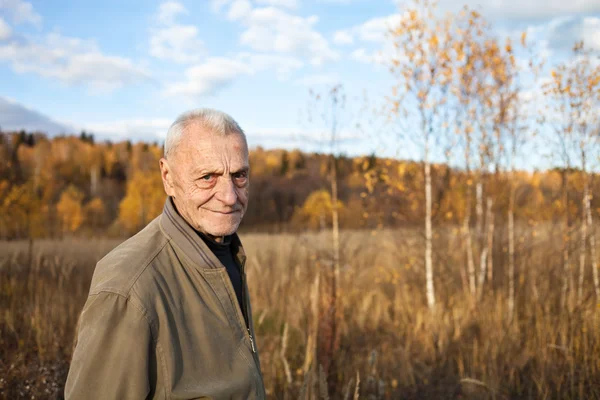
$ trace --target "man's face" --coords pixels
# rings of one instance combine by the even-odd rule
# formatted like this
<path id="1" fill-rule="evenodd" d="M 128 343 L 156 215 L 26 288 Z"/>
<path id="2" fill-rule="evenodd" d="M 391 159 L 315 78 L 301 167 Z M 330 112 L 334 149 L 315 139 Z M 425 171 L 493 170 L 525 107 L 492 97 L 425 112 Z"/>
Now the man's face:
<path id="1" fill-rule="evenodd" d="M 224 236 L 233 234 L 237 229 L 247 208 L 249 185 L 249 173 L 248 150 L 244 139 L 238 134 L 223 136 L 206 131 L 200 124 L 192 124 L 187 128 L 169 160 L 161 159 L 160 164 L 165 191 L 171 196 L 178 211 L 193 228 L 218 240 Z"/>

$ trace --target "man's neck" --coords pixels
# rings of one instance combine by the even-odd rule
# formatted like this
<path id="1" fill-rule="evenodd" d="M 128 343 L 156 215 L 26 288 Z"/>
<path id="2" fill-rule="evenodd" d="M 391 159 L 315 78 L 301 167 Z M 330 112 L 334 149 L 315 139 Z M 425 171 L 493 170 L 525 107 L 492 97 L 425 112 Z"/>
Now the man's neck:
<path id="1" fill-rule="evenodd" d="M 227 237 L 225 236 L 216 236 L 210 235 L 204 232 L 196 230 L 200 235 L 216 243 L 220 244 L 224 244 Z"/>
<path id="2" fill-rule="evenodd" d="M 223 236 L 216 236 L 210 235 L 206 233 L 203 232 L 204 235 L 214 241 L 218 243 L 223 243 L 225 237 Z"/>

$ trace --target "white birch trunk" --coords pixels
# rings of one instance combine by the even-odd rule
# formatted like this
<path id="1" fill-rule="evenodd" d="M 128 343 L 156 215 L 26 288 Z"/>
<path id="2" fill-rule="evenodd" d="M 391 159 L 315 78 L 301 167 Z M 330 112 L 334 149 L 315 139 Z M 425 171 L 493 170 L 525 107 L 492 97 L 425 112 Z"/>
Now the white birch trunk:
<path id="1" fill-rule="evenodd" d="M 580 238 L 579 271 L 578 294 L 577 298 L 579 304 L 582 300 L 583 296 L 583 288 L 585 273 L 586 244 L 587 238 L 587 222 L 586 207 L 588 195 L 588 185 L 587 176 L 585 168 L 585 154 L 583 154 L 583 165 L 582 172 L 584 176 L 584 182 L 582 206 L 582 218 L 580 228 Z"/>
<path id="2" fill-rule="evenodd" d="M 588 195 L 585 200 L 585 209 L 587 217 L 587 224 L 589 228 L 589 238 L 590 254 L 592 267 L 594 286 L 596 297 L 598 299 L 600 299 L 600 281 L 599 277 L 598 268 L 596 246 L 595 230 L 593 225 L 593 221 L 590 204 L 590 198 Z"/>
<path id="3" fill-rule="evenodd" d="M 425 228 L 425 256 L 426 288 L 427 304 L 432 311 L 435 307 L 435 300 L 433 276 L 432 253 L 432 200 L 431 177 L 431 167 L 429 159 L 429 140 L 426 138 L 424 164 L 425 182 L 425 197 L 426 205 Z"/>
<path id="4" fill-rule="evenodd" d="M 481 243 L 479 242 L 483 229 L 483 185 L 481 176 L 480 176 L 476 186 L 476 216 L 477 220 L 476 223 L 477 231 L 476 231 L 478 243 Z"/>
<path id="5" fill-rule="evenodd" d="M 511 183 L 510 197 L 509 201 L 508 218 L 508 228 L 509 232 L 508 245 L 508 259 L 509 263 L 508 276 L 508 310 L 509 320 L 512 320 L 514 315 L 515 301 L 515 243 L 514 220 L 514 183 Z"/>
<path id="6" fill-rule="evenodd" d="M 570 257 L 569 251 L 570 233 L 568 210 L 567 181 L 567 176 L 565 170 L 562 173 L 562 181 L 561 185 L 563 206 L 564 206 L 564 213 L 562 227 L 562 250 L 563 272 L 562 292 L 561 301 L 561 308 L 563 309 L 567 306 L 567 302 L 569 291 L 569 284 L 571 280 L 571 272 L 569 256 Z"/>
<path id="7" fill-rule="evenodd" d="M 472 199 L 472 190 L 470 182 L 467 186 L 465 214 L 463 221 L 462 231 L 464 248 L 467 260 L 467 270 L 469 285 L 469 289 L 472 296 L 474 296 L 476 291 L 475 282 L 475 269 L 473 257 L 472 236 L 470 228 Z M 471 179 L 470 166 L 470 156 L 471 138 L 470 134 L 466 132 L 465 161 L 467 180 Z"/>
<path id="8" fill-rule="evenodd" d="M 488 247 L 484 248 L 480 255 L 480 272 L 478 280 L 478 298 L 481 299 L 483 294 L 483 285 L 485 280 L 485 276 L 487 261 L 488 251 Z"/>
<path id="9" fill-rule="evenodd" d="M 487 238 L 488 259 L 487 262 L 487 278 L 489 283 L 492 284 L 493 274 L 493 249 L 494 231 L 495 227 L 494 222 L 494 215 L 492 209 L 493 202 L 491 198 L 488 198 L 487 203 L 487 215 L 486 220 L 488 221 Z"/>
<path id="10" fill-rule="evenodd" d="M 486 273 L 490 264 L 492 252 L 493 228 L 494 230 L 492 211 L 492 202 L 491 198 L 487 198 L 486 211 L 486 227 L 487 235 L 486 246 L 482 251 L 480 255 L 480 269 L 478 281 L 479 297 L 481 299 L 483 291 L 483 286 L 485 281 Z"/>
<path id="11" fill-rule="evenodd" d="M 467 258 L 467 268 L 469 280 L 469 289 L 472 296 L 475 296 L 476 292 L 476 287 L 475 274 L 476 276 L 473 254 L 472 241 L 472 237 L 470 228 L 469 223 L 469 218 L 470 214 L 468 211 L 463 220 L 463 227 L 462 227 L 465 246 L 465 250 Z"/>

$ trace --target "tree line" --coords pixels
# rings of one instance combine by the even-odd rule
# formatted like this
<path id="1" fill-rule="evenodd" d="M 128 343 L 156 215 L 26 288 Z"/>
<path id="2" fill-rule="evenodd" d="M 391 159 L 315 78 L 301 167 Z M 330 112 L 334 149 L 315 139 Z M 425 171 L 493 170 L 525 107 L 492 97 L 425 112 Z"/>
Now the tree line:
<path id="1" fill-rule="evenodd" d="M 2 132 L 0 136 L 0 239 L 55 237 L 72 235 L 124 237 L 135 233 L 162 212 L 165 197 L 158 167 L 163 148 L 156 143 L 98 142 L 80 136 L 65 136 L 49 138 L 42 133 Z M 273 232 L 328 229 L 332 226 L 331 215 L 332 206 L 329 178 L 332 167 L 330 155 L 298 151 L 268 150 L 259 147 L 250 151 L 251 175 L 251 197 L 242 230 Z M 339 221 L 341 229 L 374 229 L 388 227 L 420 226 L 424 213 L 424 173 L 421 162 L 381 158 L 374 155 L 351 157 L 341 155 L 334 158 L 337 172 Z M 580 168 L 557 169 L 535 172 L 517 171 L 511 174 L 499 171 L 490 179 L 485 191 L 497 199 L 490 210 L 498 225 L 506 221 L 505 211 L 508 206 L 504 194 L 514 185 L 516 221 L 530 226 L 558 221 L 566 211 L 574 220 L 584 212 L 582 198 L 586 177 L 591 177 L 588 189 L 591 195 L 590 211 L 595 217 L 600 209 L 600 183 L 594 174 L 585 174 Z M 466 214 L 478 215 L 475 203 L 468 208 L 468 194 L 476 185 L 471 172 L 441 164 L 431 164 L 433 225 L 463 226 Z M 482 223 L 477 217 L 472 221 L 475 227 Z M 569 205 L 562 202 L 565 189 Z"/>

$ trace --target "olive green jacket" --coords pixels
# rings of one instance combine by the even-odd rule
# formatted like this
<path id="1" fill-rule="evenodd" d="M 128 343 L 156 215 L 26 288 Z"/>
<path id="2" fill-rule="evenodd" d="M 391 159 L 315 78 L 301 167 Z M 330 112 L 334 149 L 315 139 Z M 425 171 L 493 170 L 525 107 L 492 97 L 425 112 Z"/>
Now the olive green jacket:
<path id="1" fill-rule="evenodd" d="M 250 305 L 244 270 L 245 256 L 236 234 L 234 238 L 234 255 L 240 262 L 245 304 L 242 311 L 225 268 L 197 234 L 177 212 L 169 197 L 161 214 L 140 232 L 113 250 L 96 265 L 88 298 L 80 317 L 76 344 L 65 388 L 65 398 L 73 399 L 265 399 L 265 391 L 255 344 Z"/>

